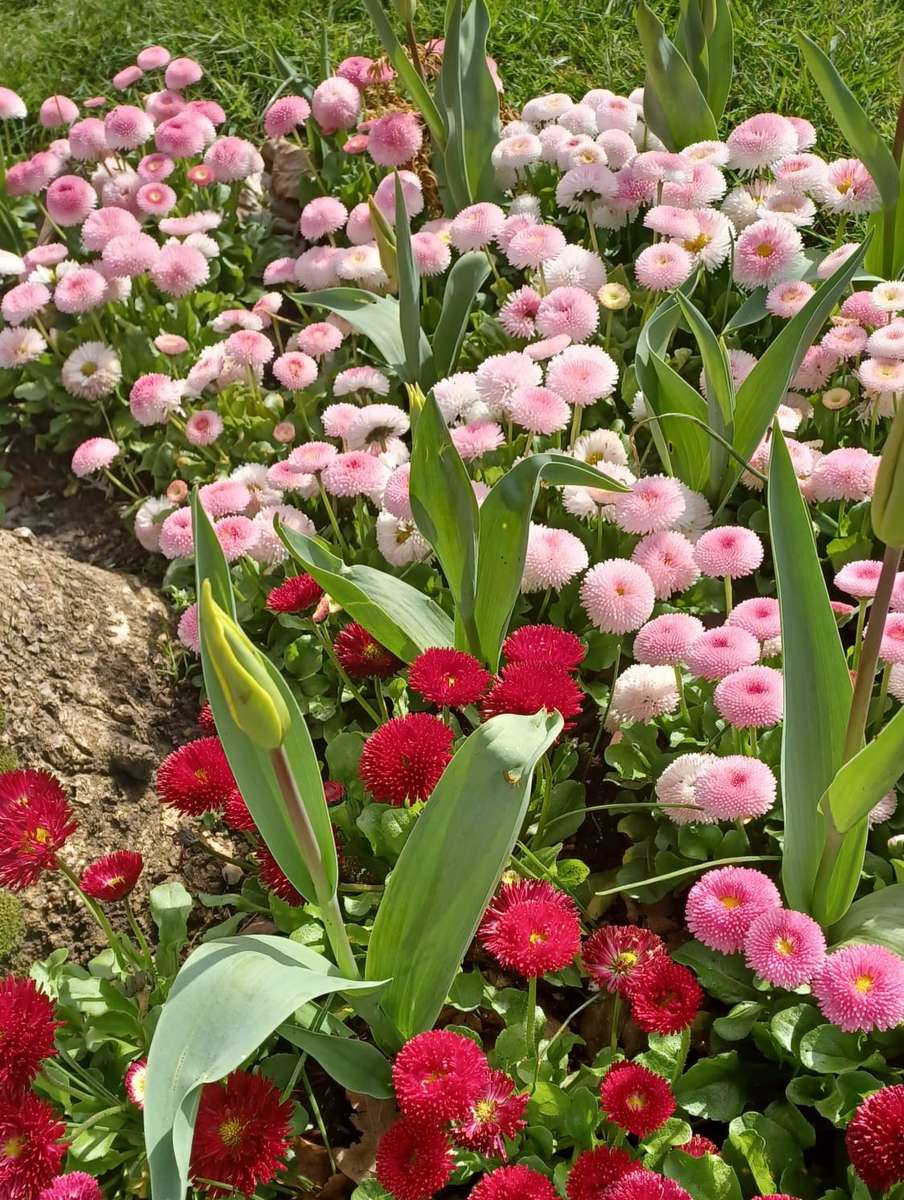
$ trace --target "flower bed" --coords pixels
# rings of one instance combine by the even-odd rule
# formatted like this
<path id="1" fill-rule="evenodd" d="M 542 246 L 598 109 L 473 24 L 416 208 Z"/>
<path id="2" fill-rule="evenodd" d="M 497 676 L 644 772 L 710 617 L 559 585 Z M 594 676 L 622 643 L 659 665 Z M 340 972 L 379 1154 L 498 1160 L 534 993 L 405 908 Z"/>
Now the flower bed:
<path id="1" fill-rule="evenodd" d="M 803 60 L 861 157 L 824 162 L 809 121 L 764 112 L 717 136 L 732 72 L 728 6 L 687 5 L 673 43 L 644 3 L 637 12 L 649 78 L 632 96 L 542 94 L 509 111 L 481 2 L 451 8 L 445 39 L 402 47 L 381 8 L 367 0 L 386 56 L 347 59 L 315 87 L 283 88 L 263 116 L 263 147 L 232 134 L 196 63 L 150 46 L 112 80 L 118 101 L 45 99 L 32 157 L 5 165 L 0 411 L 127 507 L 139 543 L 164 559 L 188 678 L 204 690 L 197 738 L 160 763 L 156 792 L 227 867 L 233 891 L 196 899 L 224 915 L 203 927 L 179 884 L 151 890 L 152 940 L 129 902 L 144 863 L 127 848 L 78 868 L 66 855 L 74 810 L 57 781 L 30 769 L 0 775 L 0 884 L 16 892 L 59 870 L 104 929 L 110 949 L 85 966 L 58 954 L 0 985 L 0 1182 L 12 1200 L 306 1194 L 423 1200 L 440 1193 L 484 1200 L 865 1200 L 902 1184 L 904 953 L 896 786 L 901 769 L 904 633 L 899 397 L 904 387 L 904 248 L 897 163 L 816 44 L 802 38 Z M 288 159 L 297 178 L 297 219 L 269 206 Z M 353 1156 L 341 1140 L 353 1103 L 364 1139 Z M 19 97 L 0 88 L 0 117 L 25 117 Z"/>

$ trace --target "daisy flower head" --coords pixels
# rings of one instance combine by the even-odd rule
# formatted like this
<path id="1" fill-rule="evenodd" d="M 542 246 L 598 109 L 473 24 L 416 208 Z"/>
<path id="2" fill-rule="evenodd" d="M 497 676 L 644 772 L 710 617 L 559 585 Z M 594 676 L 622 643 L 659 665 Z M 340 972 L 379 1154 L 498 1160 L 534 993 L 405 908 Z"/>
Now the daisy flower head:
<path id="1" fill-rule="evenodd" d="M 237 786 L 219 737 L 210 736 L 190 741 L 167 756 L 158 767 L 154 787 L 163 804 L 190 816 L 222 809 Z"/>
<path id="2" fill-rule="evenodd" d="M 214 443 L 223 431 L 223 421 L 217 412 L 210 410 L 199 410 L 191 414 L 186 423 L 185 433 L 186 439 L 190 444 L 198 446 L 206 446 Z"/>
<path id="3" fill-rule="evenodd" d="M 166 244 L 159 252 L 150 268 L 150 276 L 156 287 L 165 295 L 180 298 L 193 292 L 208 280 L 210 273 L 208 259 L 201 251 L 189 244 Z"/>
<path id="4" fill-rule="evenodd" d="M 625 926 L 607 925 L 598 928 L 584 943 L 580 954 L 584 968 L 591 979 L 599 988 L 626 996 L 651 963 L 660 956 L 665 956 L 665 945 L 653 931 L 630 925 Z"/>
<path id="5" fill-rule="evenodd" d="M 377 1148 L 375 1171 L 378 1182 L 397 1200 L 428 1200 L 445 1186 L 453 1172 L 454 1162 L 448 1138 L 442 1130 L 423 1126 L 422 1122 L 403 1119 L 398 1121 L 383 1134 Z"/>
<path id="6" fill-rule="evenodd" d="M 883 358 L 864 358 L 858 367 L 857 374 L 861 384 L 867 393 L 882 395 L 897 393 L 904 390 L 904 360 L 895 357 Z"/>
<path id="7" fill-rule="evenodd" d="M 828 279 L 860 248 L 858 243 L 846 243 L 825 256 L 817 267 L 817 277 L 822 280 Z"/>
<path id="8" fill-rule="evenodd" d="M 246 512 L 251 502 L 251 492 L 244 484 L 237 480 L 230 478 L 217 480 L 199 488 L 199 499 L 206 513 L 215 518 L 231 514 L 241 514 Z"/>
<path id="9" fill-rule="evenodd" d="M 612 394 L 618 381 L 618 368 L 613 359 L 601 348 L 594 346 L 570 346 L 551 360 L 547 368 L 546 385 L 558 393 L 568 403 L 582 408 Z M 617 435 L 613 435 L 620 446 Z M 620 457 L 612 461 L 621 461 Z"/>
<path id="10" fill-rule="evenodd" d="M 556 258 L 543 266 L 547 285 L 551 289 L 566 287 L 577 287 L 595 296 L 606 283 L 606 269 L 600 256 L 578 245 L 568 244 Z"/>
<path id="11" fill-rule="evenodd" d="M 502 887 L 485 912 L 477 936 L 483 946 L 506 969 L 514 971 L 524 978 L 536 978 L 548 973 L 561 970 L 573 960 L 580 947 L 580 924 L 576 906 L 568 895 L 544 881 L 522 880 Z"/>
<path id="12" fill-rule="evenodd" d="M 526 226 L 515 235 L 504 249 L 505 256 L 510 265 L 518 269 L 536 270 L 545 263 L 557 257 L 565 247 L 566 241 L 564 234 L 555 226 L 546 224 L 537 223 Z"/>
<path id="13" fill-rule="evenodd" d="M 63 1175 L 57 1176 L 48 1187 L 41 1192 L 38 1200 L 103 1200 L 99 1185 L 95 1179 L 83 1172 L 70 1172 Z"/>
<path id="14" fill-rule="evenodd" d="M 45 340 L 34 328 L 23 326 L 24 327 L 0 329 L 0 369 L 16 369 L 38 359 L 47 347 Z"/>
<path id="15" fill-rule="evenodd" d="M 88 215 L 81 228 L 80 234 L 82 243 L 87 250 L 95 252 L 102 252 L 107 243 L 117 236 L 140 233 L 140 228 L 137 218 L 129 211 L 123 208 L 111 207 L 95 209 Z"/>
<path id="16" fill-rule="evenodd" d="M 449 228 L 449 236 L 452 246 L 461 253 L 486 249 L 496 237 L 502 228 L 505 218 L 503 210 L 497 205 L 485 201 L 463 208 L 453 219 Z"/>
<path id="17" fill-rule="evenodd" d="M 62 789 L 41 788 L 32 790 L 26 803 L 8 804 L 0 810 L 0 885 L 17 892 L 31 886 L 47 871 L 54 871 L 58 868 L 57 853 L 76 829 L 76 824 L 70 804 Z"/>
<path id="18" fill-rule="evenodd" d="M 904 320 L 896 318 L 885 326 L 874 329 L 867 341 L 867 352 L 880 358 L 900 359 L 904 358 Z"/>
<path id="19" fill-rule="evenodd" d="M 57 1053 L 54 1042 L 56 1030 L 61 1023 L 56 1020 L 53 1003 L 31 979 L 19 979 L 12 975 L 8 975 L 0 981 L 0 1085 L 5 1096 L 12 1097 L 27 1090 L 38 1073 L 43 1062 Z"/>
<path id="20" fill-rule="evenodd" d="M 714 818 L 700 807 L 697 799 L 696 786 L 702 771 L 715 759 L 714 755 L 703 753 L 679 754 L 660 774 L 655 785 L 656 798 L 663 811 L 674 824 L 680 825 L 713 823 Z"/>
<path id="21" fill-rule="evenodd" d="M 299 126 L 304 124 L 311 112 L 310 105 L 304 97 L 296 95 L 284 95 L 274 102 L 267 110 L 264 115 L 264 130 L 268 137 L 282 137 L 286 136 Z"/>
<path id="22" fill-rule="evenodd" d="M 720 526 L 701 535 L 694 546 L 694 558 L 703 574 L 715 578 L 727 577 L 734 579 L 752 574 L 761 565 L 764 555 L 764 547 L 758 535 L 751 530 L 738 526 Z"/>
<path id="23" fill-rule="evenodd" d="M 17 326 L 36 317 L 51 302 L 51 292 L 44 284 L 37 282 L 25 282 L 14 286 L 6 292 L 0 304 L 0 313 L 10 326 Z"/>
<path id="24" fill-rule="evenodd" d="M 567 334 L 573 342 L 585 342 L 595 331 L 599 322 L 599 307 L 593 296 L 581 287 L 561 286 L 552 289 L 541 301 L 536 314 L 536 326 L 539 333 L 548 338 Z"/>
<path id="25" fill-rule="evenodd" d="M 846 1032 L 869 1032 L 893 1029 L 904 1020 L 904 960 L 882 945 L 852 944 L 832 952 L 812 981 L 812 991 L 825 1018 Z"/>
<path id="26" fill-rule="evenodd" d="M 477 368 L 475 380 L 478 396 L 488 407 L 491 416 L 508 415 L 515 394 L 521 387 L 536 387 L 542 383 L 543 375 L 541 367 L 519 350 L 504 354 L 488 356 Z"/>
<path id="27" fill-rule="evenodd" d="M 763 873 L 753 869 L 729 866 L 708 871 L 692 886 L 687 898 L 685 916 L 688 927 L 695 937 L 709 948 L 724 954 L 736 953 L 742 949 L 746 935 L 754 920 L 767 910 L 781 907 L 781 899 L 773 882 Z"/>
<path id="28" fill-rule="evenodd" d="M 423 211 L 425 204 L 421 182 L 417 174 L 411 171 L 403 169 L 383 177 L 377 187 L 373 197 L 377 206 L 390 223 L 395 222 L 395 180 L 397 176 L 401 186 L 405 208 L 408 218 L 413 218 Z"/>
<path id="29" fill-rule="evenodd" d="M 410 429 L 410 420 L 407 413 L 397 405 L 384 403 L 374 403 L 360 409 L 354 419 L 350 422 L 345 435 L 346 442 L 350 450 L 385 451 L 393 440 L 403 437 Z"/>
<path id="30" fill-rule="evenodd" d="M 123 1082 L 124 1088 L 129 1101 L 139 1109 L 144 1109 L 147 1066 L 147 1059 L 139 1059 L 132 1062 L 126 1071 Z"/>
<path id="31" fill-rule="evenodd" d="M 80 444 L 73 454 L 71 462 L 71 469 L 76 476 L 82 478 L 106 469 L 119 454 L 119 446 L 109 438 L 96 437 L 88 439 Z"/>
<path id="32" fill-rule="evenodd" d="M 214 530 L 227 562 L 235 562 L 246 554 L 251 552 L 258 538 L 259 530 L 253 519 L 242 515 L 227 515 L 214 522 Z"/>
<path id="33" fill-rule="evenodd" d="M 901 312 L 904 308 L 904 281 L 883 281 L 874 287 L 871 293 L 871 300 L 876 309 L 884 314 Z"/>
<path id="34" fill-rule="evenodd" d="M 453 732 L 443 721 L 429 713 L 410 713 L 393 718 L 378 728 L 365 742 L 359 764 L 359 774 L 364 784 L 376 800 L 399 807 L 428 800 L 452 757 Z"/>
<path id="35" fill-rule="evenodd" d="M 626 1174 L 605 1193 L 605 1200 L 693 1200 L 689 1193 L 679 1184 L 673 1180 L 641 1168 Z"/>
<path id="36" fill-rule="evenodd" d="M 389 475 L 389 469 L 378 457 L 365 451 L 357 450 L 337 454 L 322 471 L 322 482 L 325 489 L 329 494 L 339 497 L 349 497 L 364 496 L 375 501 L 381 496 Z M 355 409 L 355 417 L 362 410 Z"/>
<path id="37" fill-rule="evenodd" d="M 184 610 L 179 619 L 177 627 L 177 636 L 181 644 L 188 650 L 195 654 L 200 654 L 200 637 L 198 607 L 194 602 Z"/>
<path id="38" fill-rule="evenodd" d="M 303 237 L 310 241 L 317 241 L 324 237 L 336 232 L 344 226 L 348 218 L 348 211 L 342 202 L 332 196 L 320 196 L 309 201 L 302 210 L 299 222 L 299 228 Z"/>
<path id="39" fill-rule="evenodd" d="M 87 895 L 104 902 L 114 902 L 122 899 L 133 890 L 143 869 L 143 859 L 140 854 L 127 850 L 118 850 L 101 857 L 86 867 L 81 876 L 80 887 Z"/>
<path id="40" fill-rule="evenodd" d="M 375 678 L 387 678 L 398 670 L 401 665 L 400 661 L 358 623 L 348 623 L 337 635 L 334 642 L 334 649 L 341 665 L 349 675 L 356 679 Z"/>
<path id="41" fill-rule="evenodd" d="M 481 709 L 484 721 L 501 713 L 532 715 L 542 710 L 558 711 L 564 719 L 566 731 L 574 724 L 574 718 L 582 711 L 584 692 L 567 671 L 531 661 L 512 661 L 504 667 L 481 702 Z"/>
<path id="42" fill-rule="evenodd" d="M 447 242 L 433 232 L 423 230 L 412 234 L 411 241 L 412 251 L 416 267 L 420 275 L 427 278 L 440 275 L 447 269 L 451 261 L 451 251 Z"/>
<path id="43" fill-rule="evenodd" d="M 741 627 L 752 634 L 761 642 L 780 636 L 781 630 L 779 604 L 775 597 L 763 596 L 746 600 L 735 605 L 727 619 L 727 625 Z"/>
<path id="44" fill-rule="evenodd" d="M 4 1096 L 0 1101 L 0 1193 L 11 1200 L 31 1200 L 52 1184 L 59 1171 L 67 1146 L 62 1140 L 66 1127 L 56 1116 L 50 1105 L 30 1092 L 26 1092 L 20 1097 Z"/>
<path id="45" fill-rule="evenodd" d="M 860 160 L 852 158 L 836 160 L 828 164 L 825 175 L 816 192 L 821 203 L 831 212 L 858 215 L 875 211 L 881 207 L 881 194 L 871 174 Z"/>
<path id="46" fill-rule="evenodd" d="M 704 631 L 689 648 L 685 660 L 690 672 L 699 678 L 711 681 L 720 680 L 744 667 L 753 665 L 760 658 L 760 645 L 755 636 L 740 626 L 724 625 Z"/>
<path id="47" fill-rule="evenodd" d="M 636 563 L 625 559 L 610 559 L 595 565 L 585 574 L 580 593 L 581 602 L 592 624 L 602 632 L 621 634 L 635 631 L 648 620 L 652 613 L 656 598 L 653 582 L 645 570 Z"/>
<path id="48" fill-rule="evenodd" d="M 291 907 L 299 907 L 305 903 L 304 898 L 285 874 L 272 853 L 263 844 L 258 846 L 254 856 L 257 864 L 257 874 L 260 884 L 268 891 L 273 893 Z M 229 801 L 235 811 L 234 796 Z"/>
<path id="49" fill-rule="evenodd" d="M 677 710 L 679 698 L 674 670 L 667 666 L 657 666 L 635 663 L 624 670 L 614 682 L 610 710 L 610 718 L 615 724 L 624 725 L 636 722 L 645 723 Z"/>
<path id="50" fill-rule="evenodd" d="M 768 728 L 780 723 L 783 715 L 783 681 L 781 672 L 769 666 L 754 665 L 742 668 L 727 675 L 717 684 L 714 695 L 714 703 L 719 714 L 734 728 Z"/>
<path id="51" fill-rule="evenodd" d="M 789 319 L 797 315 L 813 295 L 815 290 L 812 285 L 802 280 L 791 280 L 776 284 L 769 291 L 765 300 L 765 306 L 768 312 L 774 316 L 784 319 Z"/>
<path id="52" fill-rule="evenodd" d="M 622 1061 L 609 1068 L 601 1083 L 601 1106 L 608 1120 L 627 1132 L 641 1138 L 646 1137 L 664 1124 L 675 1110 L 676 1102 L 668 1080 L 638 1063 Z"/>
<path id="53" fill-rule="evenodd" d="M 263 1076 L 237 1070 L 218 1083 L 208 1083 L 203 1088 L 196 1118 L 191 1154 L 190 1173 L 194 1180 L 215 1180 L 226 1187 L 203 1186 L 207 1192 L 225 1197 L 235 1190 L 248 1196 L 272 1180 L 283 1167 L 289 1146 L 291 1102 L 281 1100 L 279 1089 Z"/>
<path id="54" fill-rule="evenodd" d="M 862 447 L 842 447 L 821 456 L 814 465 L 810 476 L 808 492 L 810 498 L 820 502 L 824 501 L 843 500 L 858 502 L 872 497 L 880 459 Z"/>
<path id="55" fill-rule="evenodd" d="M 427 701 L 438 706 L 463 707 L 478 702 L 490 684 L 492 676 L 472 655 L 450 648 L 434 648 L 423 651 L 411 664 L 408 671 L 409 686 Z"/>
<path id="56" fill-rule="evenodd" d="M 452 1134 L 456 1144 L 490 1157 L 506 1158 L 505 1139 L 514 1139 L 526 1123 L 523 1114 L 529 1099 L 527 1093 L 515 1093 L 515 1082 L 502 1071 L 490 1070 L 487 1082 L 471 1105 L 466 1115 L 455 1123 Z"/>
<path id="57" fill-rule="evenodd" d="M 760 759 L 742 755 L 732 755 L 723 757 L 715 757 L 703 766 L 696 778 L 694 791 L 696 802 L 707 815 L 716 820 L 747 821 L 763 815 L 772 809 L 776 800 L 777 783 L 771 768 Z"/>
<path id="58" fill-rule="evenodd" d="M 785 280 L 796 268 L 803 245 L 800 233 L 788 222 L 777 217 L 760 219 L 747 226 L 739 235 L 735 247 L 733 278 L 743 289 L 754 289 L 762 286 L 771 287 Z"/>
<path id="59" fill-rule="evenodd" d="M 693 269 L 694 261 L 690 253 L 675 242 L 661 242 L 643 249 L 635 260 L 634 267 L 635 275 L 639 285 L 651 291 L 664 291 L 676 289 L 689 278 Z"/>
<path id="60" fill-rule="evenodd" d="M 730 166 L 739 171 L 754 171 L 778 162 L 798 150 L 798 137 L 794 127 L 785 117 L 772 113 L 760 113 L 742 122 L 732 130 L 727 139 Z"/>
<path id="61" fill-rule="evenodd" d="M 808 983 L 822 966 L 826 955 L 826 942 L 821 928 L 813 919 L 804 913 L 778 908 L 773 908 L 761 914 L 750 926 L 744 940 L 744 951 L 747 964 L 762 979 L 775 986 L 793 989 Z"/>
<path id="62" fill-rule="evenodd" d="M 675 666 L 685 663 L 690 646 L 704 633 L 704 627 L 700 619 L 688 613 L 666 613 L 649 621 L 639 629 L 634 639 L 633 656 L 636 662 L 656 666 Z"/>
<path id="63" fill-rule="evenodd" d="M 594 1149 L 582 1152 L 575 1159 L 567 1178 L 566 1189 L 568 1200 L 597 1200 L 606 1193 L 608 1188 L 637 1167 L 635 1163 L 624 1149 L 600 1145 Z"/>
<path id="64" fill-rule="evenodd" d="M 489 1067 L 484 1053 L 476 1043 L 466 1036 L 446 1030 L 433 1030 L 418 1035 L 408 1041 L 396 1056 L 392 1069 L 393 1085 L 398 1105 L 404 1117 L 428 1128 L 441 1127 L 449 1122 L 463 1119 L 490 1081 Z"/>
<path id="65" fill-rule="evenodd" d="M 539 624 L 524 626 L 509 634 L 502 646 L 502 656 L 510 663 L 523 662 L 547 666 L 568 672 L 576 671 L 586 654 L 586 648 L 577 636 L 554 625 Z"/>
<path id="66" fill-rule="evenodd" d="M 194 547 L 191 509 L 187 506 L 171 512 L 165 517 L 159 527 L 157 547 L 164 556 L 170 559 L 185 558 L 191 556 Z"/>
<path id="67" fill-rule="evenodd" d="M 640 974 L 635 985 L 630 987 L 629 992 L 633 1020 L 644 1032 L 668 1035 L 681 1032 L 689 1027 L 698 1014 L 703 993 L 691 971 L 670 959 L 666 954 L 656 957 Z"/>
<path id="68" fill-rule="evenodd" d="M 154 134 L 154 122 L 151 115 L 136 106 L 127 104 L 116 106 L 107 113 L 103 121 L 108 149 L 119 151 L 135 150 L 149 140 Z"/>
<path id="69" fill-rule="evenodd" d="M 546 1177 L 523 1165 L 517 1165 L 498 1168 L 485 1176 L 470 1193 L 468 1200 L 558 1200 L 558 1194 L 552 1184 Z"/>
<path id="70" fill-rule="evenodd" d="M 311 101 L 311 110 L 324 135 L 329 136 L 341 129 L 351 129 L 358 120 L 362 104 L 361 95 L 357 87 L 348 80 L 340 76 L 332 76 L 322 81 L 314 91 Z"/>
<path id="71" fill-rule="evenodd" d="M 499 322 L 510 336 L 525 339 L 532 337 L 536 330 L 535 319 L 541 303 L 541 296 L 533 287 L 525 286 L 510 293 L 499 312 Z"/>
<path id="72" fill-rule="evenodd" d="M 390 389 L 390 381 L 384 373 L 376 368 L 365 366 L 348 368 L 340 372 L 333 381 L 333 393 L 336 397 L 358 393 L 371 392 L 378 395 L 387 395 Z"/>
<path id="73" fill-rule="evenodd" d="M 75 267 L 59 278 L 54 291 L 54 303 L 59 311 L 69 314 L 80 314 L 91 311 L 105 302 L 108 297 L 109 282 L 100 272 L 88 267 Z"/>
<path id="74" fill-rule="evenodd" d="M 883 1192 L 904 1180 L 904 1085 L 899 1084 L 881 1088 L 861 1101 L 847 1127 L 845 1139 L 848 1156 L 859 1178 L 870 1187 Z"/>
<path id="75" fill-rule="evenodd" d="M 324 593 L 322 587 L 310 575 L 302 574 L 290 578 L 270 590 L 267 597 L 266 608 L 273 613 L 304 613 L 318 604 Z"/>
<path id="76" fill-rule="evenodd" d="M 882 565 L 879 560 L 855 560 L 844 565 L 836 574 L 834 580 L 835 586 L 850 595 L 862 600 L 874 597 L 881 573 Z"/>
<path id="77" fill-rule="evenodd" d="M 637 480 L 628 492 L 615 494 L 613 505 L 614 521 L 626 532 L 640 535 L 652 533 L 668 529 L 681 517 L 685 509 L 684 497 L 674 480 L 665 475 L 650 475 Z"/>

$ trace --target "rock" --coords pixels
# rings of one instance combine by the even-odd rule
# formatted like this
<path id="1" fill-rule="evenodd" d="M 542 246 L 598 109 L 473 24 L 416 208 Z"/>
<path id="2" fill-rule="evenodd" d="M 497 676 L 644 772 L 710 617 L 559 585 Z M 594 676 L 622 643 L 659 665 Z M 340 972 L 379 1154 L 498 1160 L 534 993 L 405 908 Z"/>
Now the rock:
<path id="1" fill-rule="evenodd" d="M 40 539 L 0 529 L 0 605 L 3 653 L 0 657 L 0 707 L 7 721 L 1 740 L 16 752 L 21 766 L 46 768 L 59 778 L 70 795 L 79 826 L 62 855 L 76 872 L 98 856 L 121 847 L 140 851 L 146 863 L 135 907 L 142 909 L 148 888 L 179 875 L 180 850 L 173 838 L 180 820 L 155 799 L 151 786 L 157 763 L 177 745 L 198 733 L 194 723 L 197 701 L 191 687 L 177 687 L 165 649 L 173 624 L 171 612 L 156 591 L 127 574 L 78 561 L 44 545 Z M 84 961 L 101 946 L 96 929 L 58 875 L 50 874 L 22 895 L 27 929 L 22 961 L 44 956 L 55 946 L 68 946 L 74 958 Z"/>

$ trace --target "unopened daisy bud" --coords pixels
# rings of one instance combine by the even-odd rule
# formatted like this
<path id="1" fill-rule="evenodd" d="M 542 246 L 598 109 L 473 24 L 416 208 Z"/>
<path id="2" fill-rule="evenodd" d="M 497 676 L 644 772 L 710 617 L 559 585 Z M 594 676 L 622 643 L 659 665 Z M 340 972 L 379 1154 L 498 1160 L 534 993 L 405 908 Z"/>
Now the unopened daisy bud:
<path id="1" fill-rule="evenodd" d="M 822 402 L 823 406 L 832 411 L 842 409 L 848 405 L 851 399 L 851 394 L 848 389 L 841 387 L 834 387 L 824 392 L 822 396 Z"/>
<path id="2" fill-rule="evenodd" d="M 289 731 L 290 719 L 285 702 L 273 683 L 262 656 L 234 620 L 226 614 L 214 600 L 209 580 L 203 580 L 200 599 L 201 640 L 236 725 L 254 744 L 265 750 L 275 750 L 283 743 Z"/>
<path id="3" fill-rule="evenodd" d="M 887 437 L 878 468 L 871 504 L 871 514 L 873 530 L 878 538 L 887 545 L 898 547 L 904 546 L 904 408 L 899 406 Z"/>
<path id="4" fill-rule="evenodd" d="M 182 479 L 176 479 L 169 484 L 166 490 L 166 498 L 174 504 L 179 504 L 186 499 L 188 492 L 187 484 Z"/>
<path id="5" fill-rule="evenodd" d="M 598 290 L 597 297 L 601 306 L 609 311 L 617 311 L 627 308 L 631 303 L 631 292 L 623 285 L 616 282 L 606 284 Z"/>

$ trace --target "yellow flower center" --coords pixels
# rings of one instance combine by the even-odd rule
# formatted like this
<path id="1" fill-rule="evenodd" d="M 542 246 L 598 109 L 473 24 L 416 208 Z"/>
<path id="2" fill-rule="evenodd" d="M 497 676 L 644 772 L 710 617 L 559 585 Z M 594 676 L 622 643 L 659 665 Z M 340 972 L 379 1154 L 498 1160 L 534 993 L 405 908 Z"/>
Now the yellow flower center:
<path id="1" fill-rule="evenodd" d="M 685 249 L 692 253 L 698 253 L 703 251 L 712 239 L 710 235 L 700 232 L 697 236 L 691 239 L 685 240 L 683 244 Z"/>
<path id="2" fill-rule="evenodd" d="M 724 908 L 730 911 L 739 908 L 742 902 L 738 896 L 728 895 L 720 898 L 720 901 Z"/>
<path id="3" fill-rule="evenodd" d="M 10 1138 L 3 1144 L 2 1151 L 3 1157 L 9 1159 L 15 1159 L 19 1158 L 25 1148 L 26 1143 L 24 1137 L 18 1135 Z"/>
<path id="4" fill-rule="evenodd" d="M 224 1121 L 219 1127 L 219 1136 L 224 1145 L 230 1148 L 235 1148 L 241 1143 L 244 1132 L 244 1125 L 239 1117 L 233 1116 Z"/>
<path id="5" fill-rule="evenodd" d="M 855 979 L 854 984 L 855 990 L 863 994 L 868 993 L 874 985 L 875 980 L 871 975 L 862 974 Z"/>
<path id="6" fill-rule="evenodd" d="M 532 945 L 543 944 L 547 939 L 547 934 L 543 931 L 533 931 L 529 936 L 529 940 Z"/>
<path id="7" fill-rule="evenodd" d="M 494 1100 L 490 1098 L 485 1098 L 478 1101 L 474 1107 L 474 1116 L 477 1121 L 483 1123 L 487 1123 L 495 1120 L 497 1115 L 498 1107 L 498 1103 Z"/>
<path id="8" fill-rule="evenodd" d="M 795 948 L 794 942 L 789 938 L 781 936 L 776 939 L 774 946 L 777 953 L 785 957 L 791 956 L 794 952 Z"/>
<path id="9" fill-rule="evenodd" d="M 640 1092 L 635 1092 L 627 1097 L 626 1102 L 628 1107 L 633 1111 L 642 1111 L 646 1106 L 646 1099 Z"/>

